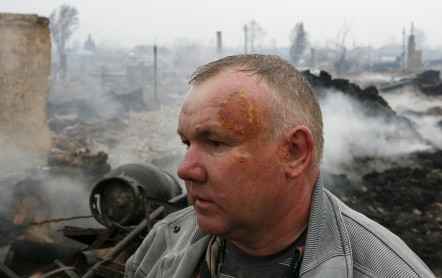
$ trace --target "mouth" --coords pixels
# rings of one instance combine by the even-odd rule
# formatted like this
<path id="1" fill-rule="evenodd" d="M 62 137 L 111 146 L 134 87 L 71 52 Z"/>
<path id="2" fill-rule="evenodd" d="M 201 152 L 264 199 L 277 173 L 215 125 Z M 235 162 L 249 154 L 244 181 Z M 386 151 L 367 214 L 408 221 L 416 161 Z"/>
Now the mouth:
<path id="1" fill-rule="evenodd" d="M 199 198 L 195 198 L 194 201 L 195 204 L 202 205 L 206 204 L 211 203 L 210 201 L 205 199 Z"/>
<path id="2" fill-rule="evenodd" d="M 193 196 L 193 203 L 194 207 L 198 210 L 205 210 L 212 206 L 213 206 L 213 202 L 207 199 L 202 198 L 198 196 Z"/>

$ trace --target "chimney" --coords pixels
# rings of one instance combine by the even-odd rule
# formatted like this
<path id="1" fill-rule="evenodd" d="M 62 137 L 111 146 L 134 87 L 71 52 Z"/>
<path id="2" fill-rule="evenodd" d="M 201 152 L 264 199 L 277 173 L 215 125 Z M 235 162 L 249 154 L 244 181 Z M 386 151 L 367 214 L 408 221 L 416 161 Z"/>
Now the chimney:
<path id="1" fill-rule="evenodd" d="M 222 53 L 222 33 L 221 31 L 217 31 L 217 51 L 218 59 L 222 58 L 223 54 Z"/>

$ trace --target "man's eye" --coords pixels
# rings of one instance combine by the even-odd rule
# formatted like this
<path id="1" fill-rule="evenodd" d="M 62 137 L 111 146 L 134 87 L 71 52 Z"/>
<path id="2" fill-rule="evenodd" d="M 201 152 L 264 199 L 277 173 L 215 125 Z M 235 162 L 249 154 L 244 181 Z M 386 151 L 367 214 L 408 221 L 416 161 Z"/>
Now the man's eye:
<path id="1" fill-rule="evenodd" d="M 209 140 L 210 144 L 214 147 L 220 147 L 222 144 L 222 142 L 214 140 Z"/>

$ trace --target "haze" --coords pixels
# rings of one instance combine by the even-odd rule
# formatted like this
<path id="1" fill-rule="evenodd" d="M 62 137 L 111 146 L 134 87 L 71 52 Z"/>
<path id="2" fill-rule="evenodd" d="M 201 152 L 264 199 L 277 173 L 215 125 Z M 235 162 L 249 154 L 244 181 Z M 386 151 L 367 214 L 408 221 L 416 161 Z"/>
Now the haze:
<path id="1" fill-rule="evenodd" d="M 107 46 L 111 45 L 130 48 L 140 44 L 172 44 L 178 39 L 184 38 L 209 45 L 215 45 L 216 31 L 223 31 L 223 45 L 230 47 L 243 47 L 243 25 L 254 19 L 267 33 L 262 42 L 266 46 L 286 47 L 290 44 L 289 35 L 296 23 L 303 22 L 311 43 L 317 46 L 325 46 L 334 42 L 345 25 L 349 30 L 345 44 L 349 47 L 364 46 L 379 47 L 386 44 L 402 44 L 403 27 L 409 35 L 411 23 L 414 22 L 415 30 L 421 34 L 420 46 L 436 49 L 442 49 L 442 39 L 440 13 L 442 9 L 442 0 L 424 0 L 420 1 L 406 0 L 375 1 L 371 0 L 257 0 L 225 1 L 207 0 L 166 0 L 162 1 L 142 0 L 68 0 L 64 1 L 54 0 L 1 0 L 0 13 L 27 13 L 48 17 L 53 10 L 64 4 L 77 7 L 79 19 L 79 29 L 74 33 L 71 42 L 77 41 L 82 44 L 90 33 L 98 45 Z"/>

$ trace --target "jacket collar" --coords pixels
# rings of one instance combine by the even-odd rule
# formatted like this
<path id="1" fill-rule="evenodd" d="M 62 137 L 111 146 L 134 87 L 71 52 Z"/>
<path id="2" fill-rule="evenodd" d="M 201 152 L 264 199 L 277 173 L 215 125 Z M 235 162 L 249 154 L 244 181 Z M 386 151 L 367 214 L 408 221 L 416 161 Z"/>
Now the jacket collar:
<path id="1" fill-rule="evenodd" d="M 314 186 L 310 214 L 304 257 L 301 268 L 300 274 L 303 278 L 310 276 L 308 272 L 316 273 L 316 275 L 325 271 L 325 266 L 329 272 L 331 262 L 335 273 L 340 273 L 341 275 L 335 277 L 352 277 L 352 261 L 349 237 L 345 228 L 338 204 L 329 192 L 323 188 L 322 177 L 321 173 L 319 173 Z"/>
<path id="2" fill-rule="evenodd" d="M 340 211 L 338 204 L 332 194 L 323 188 L 321 173 L 319 173 L 314 186 L 304 256 L 300 272 L 300 277 L 353 277 L 352 270 L 353 269 L 351 251 L 349 239 Z M 193 224 L 195 228 L 190 238 L 190 246 L 173 256 L 169 255 L 169 270 L 173 269 L 176 271 L 165 271 L 163 277 L 187 277 L 182 275 L 185 273 L 190 277 L 196 267 L 199 260 L 206 249 L 212 236 L 208 235 L 199 228 L 195 221 Z M 194 210 L 190 209 L 192 214 L 197 214 Z"/>

